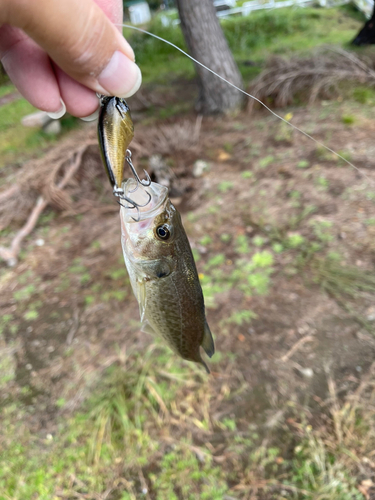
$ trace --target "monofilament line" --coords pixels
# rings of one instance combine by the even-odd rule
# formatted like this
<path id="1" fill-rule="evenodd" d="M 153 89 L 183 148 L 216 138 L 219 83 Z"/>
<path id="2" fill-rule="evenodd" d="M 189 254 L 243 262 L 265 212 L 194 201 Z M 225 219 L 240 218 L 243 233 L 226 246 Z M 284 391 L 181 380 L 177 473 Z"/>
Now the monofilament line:
<path id="1" fill-rule="evenodd" d="M 278 119 L 286 123 L 286 124 L 305 136 L 316 144 L 322 147 L 326 150 L 330 152 L 350 166 L 366 179 L 368 180 L 370 184 L 375 185 L 375 183 L 368 176 L 352 163 L 344 157 L 309 134 L 276 113 L 260 100 L 256 97 L 248 93 L 235 85 L 211 69 L 209 68 L 176 45 L 171 42 L 143 29 L 131 25 L 123 24 L 119 24 L 116 26 L 120 26 L 138 31 L 153 37 L 173 47 L 197 64 L 240 92 L 257 102 Z"/>

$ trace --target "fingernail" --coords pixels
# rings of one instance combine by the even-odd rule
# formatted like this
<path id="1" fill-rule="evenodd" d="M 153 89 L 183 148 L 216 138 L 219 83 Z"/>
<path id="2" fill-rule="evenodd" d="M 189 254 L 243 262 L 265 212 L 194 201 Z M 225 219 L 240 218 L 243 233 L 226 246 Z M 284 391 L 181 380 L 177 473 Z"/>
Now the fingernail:
<path id="1" fill-rule="evenodd" d="M 142 75 L 138 66 L 121 52 L 116 50 L 107 66 L 98 77 L 98 83 L 108 92 L 112 95 L 125 98 L 129 97 L 136 93 L 142 82 Z"/>
<path id="2" fill-rule="evenodd" d="M 89 115 L 84 117 L 80 117 L 81 120 L 86 122 L 90 122 L 96 120 L 98 118 L 99 114 L 99 106 L 93 113 Z"/>
<path id="3" fill-rule="evenodd" d="M 61 106 L 59 110 L 55 112 L 48 112 L 47 114 L 50 118 L 54 119 L 58 119 L 62 117 L 66 112 L 66 108 L 65 104 L 61 98 L 60 97 Z"/>

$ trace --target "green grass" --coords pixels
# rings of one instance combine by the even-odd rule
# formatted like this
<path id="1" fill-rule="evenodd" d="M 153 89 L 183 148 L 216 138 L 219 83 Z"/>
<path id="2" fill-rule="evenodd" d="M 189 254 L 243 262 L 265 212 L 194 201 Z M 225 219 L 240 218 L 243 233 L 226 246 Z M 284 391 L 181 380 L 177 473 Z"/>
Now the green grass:
<path id="1" fill-rule="evenodd" d="M 0 437 L 0 498 L 16 500 L 31 498 L 39 499 L 89 497 L 102 494 L 110 488 L 112 498 L 135 500 L 149 494 L 156 500 L 178 500 L 238 498 L 244 500 L 260 486 L 263 491 L 279 492 L 277 498 L 301 500 L 329 499 L 358 500 L 362 498 L 356 488 L 357 451 L 372 452 L 374 439 L 374 426 L 371 412 L 365 413 L 355 399 L 338 404 L 335 398 L 333 381 L 329 381 L 333 402 L 328 407 L 324 426 L 310 426 L 307 415 L 291 401 L 286 406 L 288 426 L 283 421 L 267 433 L 265 441 L 251 422 L 245 426 L 234 415 L 208 418 L 210 403 L 206 374 L 183 367 L 164 347 L 151 346 L 142 356 L 119 354 L 119 359 L 97 378 L 94 388 L 80 410 L 72 415 L 59 417 L 51 432 L 31 433 L 24 422 L 29 418 L 28 410 L 19 408 L 9 399 L 2 408 L 1 419 L 2 428 L 8 431 Z M 228 442 L 225 454 L 214 456 L 211 446 L 205 446 L 214 436 Z M 231 322 L 241 325 L 255 317 L 251 311 L 239 311 L 237 316 L 233 315 Z M 62 412 L 67 402 L 61 396 L 55 403 Z M 228 389 L 227 396 L 236 397 L 239 389 Z M 194 443 L 191 432 L 194 428 L 200 439 Z M 24 396 L 31 394 L 28 388 L 23 389 Z M 7 376 L 2 383 L 7 384 Z"/>
<path id="2" fill-rule="evenodd" d="M 205 299 L 206 307 L 211 308 L 217 308 L 216 296 L 221 293 L 233 289 L 237 289 L 241 291 L 245 297 L 250 297 L 254 295 L 266 295 L 271 285 L 271 276 L 273 272 L 274 257 L 272 253 L 267 250 L 255 252 L 251 257 L 247 256 L 250 251 L 250 247 L 245 237 L 239 236 L 235 242 L 235 249 L 238 254 L 242 256 L 234 261 L 226 262 L 225 254 L 217 254 L 211 257 L 204 267 L 204 274 L 200 275 L 202 287 Z"/>
<path id="3" fill-rule="evenodd" d="M 143 355 L 119 356 L 119 361 L 108 368 L 95 384 L 96 388 L 91 394 L 81 410 L 67 419 L 61 418 L 52 434 L 35 435 L 29 432 L 22 422 L 28 418 L 27 412 L 11 402 L 11 398 L 2 406 L 1 425 L 8 432 L 0 437 L 0 498 L 19 500 L 36 496 L 41 500 L 55 498 L 59 491 L 68 495 L 75 492 L 86 493 L 104 491 L 113 481 L 116 468 L 120 477 L 126 477 L 129 481 L 118 483 L 118 492 L 125 491 L 131 496 L 122 498 L 138 498 L 138 471 L 154 460 L 156 467 L 163 470 L 163 474 L 150 474 L 150 480 L 159 491 L 158 498 L 163 499 L 173 498 L 173 490 L 183 488 L 185 499 L 194 494 L 201 494 L 200 498 L 210 498 L 209 490 L 225 491 L 229 488 L 221 478 L 221 470 L 212 463 L 211 454 L 208 450 L 203 452 L 208 459 L 202 468 L 188 437 L 167 453 L 160 455 L 161 437 L 160 432 L 164 432 L 164 437 L 169 443 L 167 433 L 169 420 L 175 407 L 182 424 L 191 422 L 197 415 L 183 415 L 181 404 L 185 398 L 190 399 L 190 390 L 194 388 L 196 397 L 206 404 L 208 396 L 204 390 L 207 377 L 197 366 L 192 372 L 183 361 L 178 362 L 167 348 L 152 346 Z M 171 483 L 170 478 L 182 471 L 194 477 L 194 482 L 183 484 L 183 475 L 175 483 Z M 64 409 L 65 399 L 61 396 L 56 402 L 57 407 Z M 205 480 L 206 476 L 211 478 L 209 484 Z M 201 423 L 208 426 L 203 417 Z"/>
<path id="4" fill-rule="evenodd" d="M 243 500 L 261 492 L 273 492 L 271 498 L 303 500 L 329 499 L 362 500 L 357 488 L 359 456 L 369 456 L 374 447 L 375 432 L 373 414 L 373 394 L 370 380 L 359 388 L 370 401 L 365 405 L 354 397 L 338 402 L 334 382 L 328 377 L 330 399 L 324 408 L 325 418 L 321 426 L 316 418 L 312 426 L 310 409 L 305 410 L 292 401 L 287 401 L 279 424 L 267 430 L 266 440 L 252 422 L 247 422 L 233 414 L 215 415 L 210 406 L 220 396 L 229 404 L 241 394 L 242 387 L 223 385 L 221 392 L 213 392 L 210 386 L 213 382 L 199 367 L 178 359 L 163 345 L 152 345 L 143 352 L 119 352 L 116 360 L 102 372 L 98 371 L 90 381 L 86 399 L 78 410 L 72 414 L 64 394 L 60 394 L 54 403 L 61 416 L 56 416 L 51 429 L 44 429 L 37 433 L 30 431 L 26 423 L 34 410 L 14 402 L 10 390 L 2 403 L 0 418 L 1 428 L 7 431 L 0 436 L 0 498 L 16 500 L 35 498 L 46 500 L 57 498 L 90 498 L 111 491 L 109 498 L 135 500 L 147 494 L 154 500 L 234 499 Z M 0 358 L 0 386 L 5 389 L 12 381 L 16 365 L 13 355 Z M 256 316 L 252 311 L 243 309 L 233 313 L 225 323 L 239 326 L 249 324 Z M 269 266 L 274 261 L 268 252 L 259 252 L 251 259 L 260 268 Z M 27 386 L 20 389 L 24 398 L 32 397 L 32 389 Z M 214 452 L 210 443 L 219 444 L 220 454 Z M 235 362 L 227 368 L 235 369 Z"/>
<path id="5" fill-rule="evenodd" d="M 16 87 L 12 84 L 8 82 L 0 86 L 0 97 L 2 97 L 16 91 Z"/>
<path id="6" fill-rule="evenodd" d="M 335 258 L 318 258 L 314 260 L 312 264 L 315 281 L 321 285 L 323 289 L 337 298 L 348 298 L 355 299 L 359 297 L 361 292 L 365 292 L 375 294 L 375 277 L 372 273 L 353 266 L 344 265 Z"/>

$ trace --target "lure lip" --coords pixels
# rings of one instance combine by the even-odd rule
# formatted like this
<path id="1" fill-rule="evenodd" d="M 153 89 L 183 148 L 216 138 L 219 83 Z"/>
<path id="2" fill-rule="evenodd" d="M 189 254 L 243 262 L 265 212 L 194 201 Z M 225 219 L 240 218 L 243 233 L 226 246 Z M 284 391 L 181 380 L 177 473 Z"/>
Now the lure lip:
<path id="1" fill-rule="evenodd" d="M 149 196 L 151 201 L 144 207 L 137 208 L 138 210 L 134 207 L 122 205 L 121 210 L 122 215 L 126 223 L 136 223 L 153 217 L 159 214 L 164 208 L 168 200 L 168 188 L 159 184 L 152 182 L 149 186 L 139 185 L 137 191 L 132 191 L 136 182 L 133 178 L 123 182 L 121 186 L 126 196 L 127 196 L 129 192 L 133 192 L 132 196 L 134 199 L 134 194 L 140 195 Z M 137 219 L 134 219 L 134 215 L 137 215 Z"/>

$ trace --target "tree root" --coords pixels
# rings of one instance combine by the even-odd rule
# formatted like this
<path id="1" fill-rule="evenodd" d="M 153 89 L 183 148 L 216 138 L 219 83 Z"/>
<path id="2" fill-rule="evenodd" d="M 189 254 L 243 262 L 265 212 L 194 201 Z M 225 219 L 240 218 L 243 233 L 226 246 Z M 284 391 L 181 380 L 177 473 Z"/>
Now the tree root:
<path id="1" fill-rule="evenodd" d="M 15 266 L 17 263 L 18 256 L 21 250 L 21 243 L 34 229 L 42 213 L 49 204 L 56 201 L 57 193 L 62 191 L 77 172 L 81 164 L 82 157 L 88 146 L 87 144 L 75 153 L 75 157 L 68 169 L 66 171 L 62 179 L 57 185 L 53 183 L 47 195 L 43 196 L 39 196 L 25 224 L 16 234 L 8 248 L 4 247 L 0 247 L 0 259 L 2 259 L 6 262 L 8 266 Z M 19 190 L 18 186 L 13 186 L 2 194 L 2 200 L 9 198 Z M 51 177 L 55 179 L 59 170 L 67 162 L 64 160 L 53 170 Z M 53 195 L 49 194 L 53 191 Z"/>
<path id="2" fill-rule="evenodd" d="M 8 189 L 0 193 L 0 203 L 4 202 L 5 201 L 10 198 L 19 191 L 19 186 L 17 185 L 13 185 Z"/>

